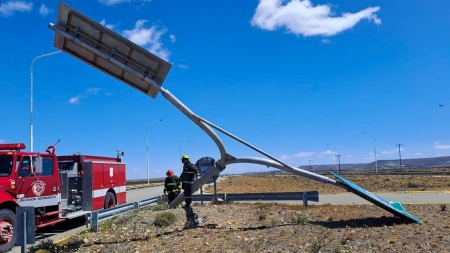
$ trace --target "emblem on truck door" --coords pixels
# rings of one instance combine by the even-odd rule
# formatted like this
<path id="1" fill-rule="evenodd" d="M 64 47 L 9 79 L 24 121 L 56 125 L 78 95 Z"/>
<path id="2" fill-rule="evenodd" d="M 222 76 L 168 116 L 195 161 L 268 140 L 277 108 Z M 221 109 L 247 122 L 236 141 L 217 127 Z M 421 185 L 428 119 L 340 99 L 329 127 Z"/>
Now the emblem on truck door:
<path id="1" fill-rule="evenodd" d="M 41 196 L 45 189 L 46 184 L 42 181 L 38 180 L 38 181 L 33 182 L 31 186 L 32 188 L 33 193 L 37 196 Z"/>

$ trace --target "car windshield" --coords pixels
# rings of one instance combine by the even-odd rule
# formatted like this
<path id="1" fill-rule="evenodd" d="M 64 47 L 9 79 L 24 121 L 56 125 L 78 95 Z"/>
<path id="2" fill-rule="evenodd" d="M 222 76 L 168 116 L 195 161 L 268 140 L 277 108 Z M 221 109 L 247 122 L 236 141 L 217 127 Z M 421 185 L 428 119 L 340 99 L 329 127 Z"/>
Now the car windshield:
<path id="1" fill-rule="evenodd" d="M 0 155 L 0 177 L 2 177 L 9 176 L 12 170 L 12 166 L 13 158 L 11 155 Z"/>

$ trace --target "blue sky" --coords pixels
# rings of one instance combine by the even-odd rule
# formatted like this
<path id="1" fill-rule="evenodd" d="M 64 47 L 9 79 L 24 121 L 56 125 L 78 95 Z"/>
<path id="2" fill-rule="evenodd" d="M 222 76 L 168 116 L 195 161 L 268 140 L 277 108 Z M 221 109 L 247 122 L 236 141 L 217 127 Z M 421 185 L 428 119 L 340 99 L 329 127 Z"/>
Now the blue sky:
<path id="1" fill-rule="evenodd" d="M 450 155 L 448 128 L 450 120 L 449 22 L 447 1 L 412 1 L 260 0 L 237 1 L 113 0 L 85 1 L 69 0 L 65 3 L 150 51 L 167 60 L 173 65 L 163 86 L 197 114 L 291 165 L 334 164 L 338 153 L 341 163 L 374 162 L 374 138 L 378 160 L 399 158 L 397 143 L 401 145 L 402 159 Z M 172 169 L 178 174 L 181 167 L 179 152 L 190 155 L 193 161 L 204 156 L 219 158 L 219 152 L 210 138 L 161 95 L 152 99 L 65 53 L 59 53 L 34 60 L 33 69 L 33 100 L 34 150 L 41 151 L 58 140 L 57 154 L 77 153 L 115 156 L 117 149 L 123 150 L 129 178 L 146 178 L 146 133 L 147 129 L 151 178 L 163 177 L 166 169 Z M 0 46 L 2 54 L 0 65 L 3 117 L 0 127 L 0 143 L 23 142 L 30 147 L 30 82 L 31 64 L 35 57 L 57 51 L 53 46 L 54 33 L 46 26 L 56 21 L 58 1 L 27 1 L 1 0 L 0 5 Z M 261 156 L 243 145 L 220 134 L 229 154 L 236 156 Z M 227 167 L 226 172 L 235 173 L 261 169 L 251 165 L 239 164 Z"/>

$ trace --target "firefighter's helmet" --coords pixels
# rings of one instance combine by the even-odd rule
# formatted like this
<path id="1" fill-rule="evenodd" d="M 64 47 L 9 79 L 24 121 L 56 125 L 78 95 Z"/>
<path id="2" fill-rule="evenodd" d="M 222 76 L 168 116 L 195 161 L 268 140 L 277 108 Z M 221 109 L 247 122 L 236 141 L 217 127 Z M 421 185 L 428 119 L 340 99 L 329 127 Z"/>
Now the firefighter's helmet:
<path id="1" fill-rule="evenodd" d="M 189 160 L 189 156 L 187 155 L 183 155 L 181 159 L 183 159 L 181 160 L 185 159 Z"/>
<path id="2" fill-rule="evenodd" d="M 167 176 L 171 176 L 175 173 L 171 170 L 168 170 L 166 173 Z"/>

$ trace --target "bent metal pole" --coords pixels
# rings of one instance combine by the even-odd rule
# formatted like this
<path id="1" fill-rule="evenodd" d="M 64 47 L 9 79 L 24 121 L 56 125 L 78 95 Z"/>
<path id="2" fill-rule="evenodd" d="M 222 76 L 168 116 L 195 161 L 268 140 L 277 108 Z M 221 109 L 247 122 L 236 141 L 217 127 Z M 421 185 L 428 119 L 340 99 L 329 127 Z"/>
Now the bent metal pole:
<path id="1" fill-rule="evenodd" d="M 138 71 L 114 58 L 111 55 L 99 50 L 88 43 L 78 38 L 76 33 L 73 35 L 50 23 L 48 27 L 71 41 L 93 52 L 97 55 L 105 59 L 117 66 L 135 75 L 139 78 L 151 84 L 153 88 L 155 88 L 171 103 L 204 131 L 212 139 L 219 149 L 220 155 L 220 160 L 215 169 L 213 169 L 198 180 L 198 182 L 192 185 L 192 191 L 196 191 L 213 176 L 214 176 L 228 164 L 240 162 L 259 164 L 270 166 L 289 172 L 297 174 L 322 182 L 344 187 L 339 183 L 324 176 L 293 167 L 284 163 L 250 144 L 236 137 L 228 132 L 201 118 L 195 114 L 179 100 L 167 90 L 161 87 L 153 80 L 147 76 L 143 75 Z M 258 152 L 275 161 L 273 161 L 255 158 L 243 158 L 237 159 L 233 156 L 228 154 L 223 143 L 218 135 L 211 127 L 212 127 L 253 149 Z M 177 205 L 183 201 L 184 195 L 182 194 L 173 201 L 173 205 Z"/>
<path id="2" fill-rule="evenodd" d="M 196 191 L 211 178 L 216 175 L 229 164 L 240 163 L 248 163 L 259 164 L 273 167 L 296 174 L 324 183 L 332 184 L 349 190 L 375 203 L 393 213 L 404 217 L 402 211 L 385 201 L 346 180 L 341 177 L 339 182 L 318 174 L 290 166 L 284 163 L 278 159 L 198 116 L 168 91 L 161 87 L 170 68 L 170 64 L 93 20 L 81 13 L 60 2 L 58 13 L 58 25 L 49 24 L 49 28 L 55 32 L 55 47 L 56 47 L 134 88 L 154 98 L 159 91 L 165 98 L 203 130 L 213 141 L 218 147 L 220 154 L 220 158 L 214 168 L 210 170 L 192 185 L 192 191 Z M 224 145 L 218 135 L 212 128 L 219 131 L 270 159 L 254 158 L 237 158 L 227 153 Z M 184 198 L 184 193 L 170 203 L 174 206 L 180 204 Z"/>

